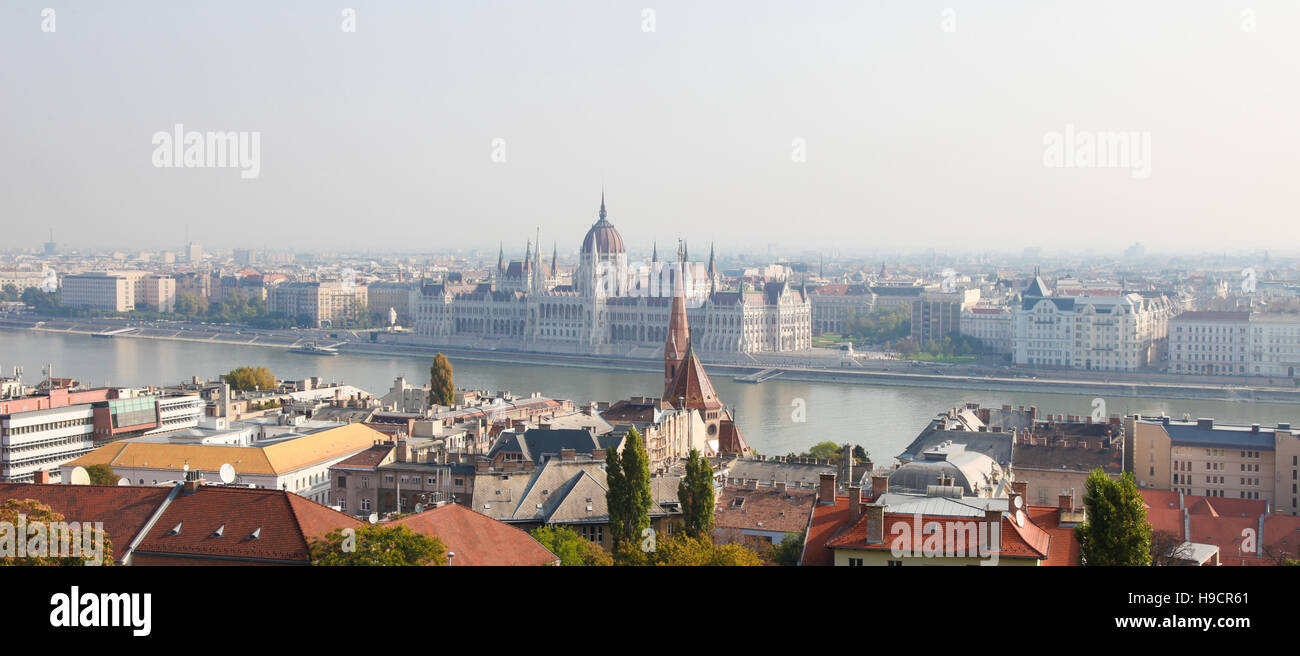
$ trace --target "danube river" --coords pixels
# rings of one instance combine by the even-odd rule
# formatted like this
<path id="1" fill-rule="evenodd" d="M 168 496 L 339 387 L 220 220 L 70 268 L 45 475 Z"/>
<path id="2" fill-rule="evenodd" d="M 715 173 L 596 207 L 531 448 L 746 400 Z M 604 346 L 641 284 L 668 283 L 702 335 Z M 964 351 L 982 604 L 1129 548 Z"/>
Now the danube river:
<path id="1" fill-rule="evenodd" d="M 1038 406 L 1041 413 L 1090 415 L 1094 398 L 1076 395 L 834 384 L 775 379 L 758 385 L 733 382 L 729 376 L 718 374 L 712 379 L 722 400 L 731 408 L 752 446 L 761 453 L 776 455 L 805 450 L 821 440 L 862 444 L 877 462 L 890 463 L 936 413 L 965 402 L 995 405 Z M 281 379 L 297 379 L 314 375 L 326 381 L 346 382 L 382 396 L 397 376 L 405 376 L 413 383 L 426 382 L 430 363 L 427 357 L 348 355 L 326 357 L 295 354 L 274 348 L 128 338 L 101 339 L 88 336 L 0 330 L 0 365 L 7 376 L 16 364 L 25 367 L 25 381 L 38 382 L 43 365 L 52 364 L 56 376 L 75 378 L 89 385 L 143 386 L 174 383 L 194 377 L 213 378 L 239 365 L 266 365 Z M 632 395 L 660 395 L 663 383 L 660 375 L 520 364 L 512 365 L 453 360 L 456 386 L 546 395 L 581 402 L 596 400 L 612 401 Z M 1194 401 L 1111 397 L 1105 399 L 1107 412 L 1207 416 L 1226 423 L 1259 423 L 1268 426 L 1283 420 L 1300 425 L 1300 408 L 1293 404 Z"/>

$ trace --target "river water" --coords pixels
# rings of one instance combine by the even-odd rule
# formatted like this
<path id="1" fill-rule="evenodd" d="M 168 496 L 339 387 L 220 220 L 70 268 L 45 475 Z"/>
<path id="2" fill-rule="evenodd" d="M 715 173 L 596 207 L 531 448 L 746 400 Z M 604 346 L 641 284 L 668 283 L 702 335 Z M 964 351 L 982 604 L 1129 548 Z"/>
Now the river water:
<path id="1" fill-rule="evenodd" d="M 861 443 L 878 463 L 889 464 L 937 412 L 969 401 L 989 405 L 1038 406 L 1041 413 L 1091 415 L 1092 396 L 816 383 L 776 379 L 756 385 L 735 382 L 721 373 L 712 379 L 720 397 L 732 410 L 751 445 L 760 453 L 776 455 L 805 450 L 820 441 Z M 141 386 L 171 384 L 197 376 L 210 379 L 241 365 L 267 365 L 280 379 L 298 379 L 311 376 L 352 384 L 378 395 L 386 393 L 396 376 L 403 375 L 414 384 L 426 381 L 430 363 L 427 357 L 348 355 L 326 357 L 296 354 L 273 348 L 127 338 L 101 339 L 87 336 L 0 330 L 0 364 L 7 375 L 16 364 L 24 367 L 27 382 L 38 382 L 43 365 L 53 364 L 55 376 L 75 378 L 89 385 Z M 523 395 L 533 392 L 576 401 L 613 401 L 635 395 L 659 396 L 662 389 L 661 376 L 653 373 L 616 372 L 541 365 L 512 365 L 452 360 L 458 387 L 511 391 Z M 1213 417 L 1223 423 L 1260 423 L 1266 427 L 1282 420 L 1300 425 L 1300 407 L 1294 404 L 1220 402 L 1106 397 L 1106 413 L 1169 414 L 1173 416 Z"/>

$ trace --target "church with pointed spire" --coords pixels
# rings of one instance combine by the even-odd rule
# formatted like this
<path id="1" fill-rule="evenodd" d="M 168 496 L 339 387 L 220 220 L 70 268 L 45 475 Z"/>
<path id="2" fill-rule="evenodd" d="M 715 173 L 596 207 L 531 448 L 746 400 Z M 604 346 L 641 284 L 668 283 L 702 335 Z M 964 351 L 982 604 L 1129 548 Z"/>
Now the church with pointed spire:
<path id="1" fill-rule="evenodd" d="M 657 358 L 668 345 L 671 333 L 684 332 L 687 319 L 698 328 L 686 344 L 678 334 L 674 354 L 683 358 L 690 349 L 707 354 L 735 354 L 796 351 L 811 348 L 811 305 L 806 290 L 786 282 L 770 282 L 759 289 L 727 289 L 712 243 L 707 263 L 690 262 L 686 243 L 681 241 L 677 262 L 661 261 L 655 242 L 649 261 L 630 262 L 624 239 L 611 221 L 603 191 L 596 219 L 582 238 L 575 269 L 560 268 L 557 244 L 553 243 L 549 266 L 543 262 L 540 230 L 524 243 L 523 259 L 509 260 L 502 242 L 490 280 L 471 283 L 471 275 L 450 276 L 442 282 L 424 284 L 411 294 L 414 336 L 421 344 L 558 353 L 597 354 L 638 358 Z"/>

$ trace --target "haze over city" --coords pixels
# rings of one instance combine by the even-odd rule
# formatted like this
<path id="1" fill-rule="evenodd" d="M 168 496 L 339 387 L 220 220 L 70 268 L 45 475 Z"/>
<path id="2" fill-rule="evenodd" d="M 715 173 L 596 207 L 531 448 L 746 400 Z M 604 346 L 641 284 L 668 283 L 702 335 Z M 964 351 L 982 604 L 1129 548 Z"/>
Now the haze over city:
<path id="1" fill-rule="evenodd" d="M 1041 3 L 957 4 L 705 2 L 353 3 L 355 32 L 340 30 L 340 8 L 312 3 L 231 2 L 203 8 L 149 2 L 67 3 L 57 8 L 57 31 L 41 31 L 42 3 L 12 2 L 0 7 L 0 81 L 20 102 L 4 102 L 0 194 L 10 248 L 37 248 L 52 227 L 66 248 L 180 248 L 187 238 L 209 247 L 410 250 L 456 247 L 494 251 L 504 235 L 513 251 L 540 226 L 543 244 L 573 254 L 606 192 L 610 217 L 634 252 L 683 237 L 727 251 L 867 247 L 905 251 L 978 249 L 1017 252 L 1025 246 L 1117 253 L 1136 240 L 1150 253 L 1286 251 L 1300 235 L 1294 184 L 1300 140 L 1296 71 L 1300 9 L 1280 3 L 1249 9 L 1204 3 Z M 232 169 L 157 168 L 151 136 L 180 124 L 187 130 L 260 132 L 260 172 L 248 180 Z M 1135 177 L 1136 168 L 1046 167 L 1045 138 L 1069 130 L 1149 135 L 1149 176 Z"/>

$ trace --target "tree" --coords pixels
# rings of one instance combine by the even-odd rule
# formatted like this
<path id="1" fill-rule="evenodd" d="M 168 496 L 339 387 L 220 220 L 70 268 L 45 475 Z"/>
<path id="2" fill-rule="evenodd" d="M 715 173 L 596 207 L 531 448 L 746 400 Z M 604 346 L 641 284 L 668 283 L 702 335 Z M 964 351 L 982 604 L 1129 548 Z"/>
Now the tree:
<path id="1" fill-rule="evenodd" d="M 655 551 L 649 557 L 649 564 L 664 566 L 761 566 L 763 562 L 760 556 L 752 550 L 740 544 L 727 544 L 717 545 L 707 536 L 691 536 L 684 533 L 678 533 L 658 539 Z"/>
<path id="2" fill-rule="evenodd" d="M 854 445 L 852 453 L 856 464 L 867 462 L 870 460 L 869 455 L 866 449 L 860 445 Z"/>
<path id="3" fill-rule="evenodd" d="M 312 564 L 324 566 L 392 566 L 447 565 L 447 546 L 437 537 L 418 533 L 404 525 L 364 525 L 358 528 L 339 528 L 331 531 L 323 538 L 312 538 L 310 545 Z"/>
<path id="4" fill-rule="evenodd" d="M 678 498 L 682 508 L 684 529 L 687 534 L 696 537 L 710 534 L 714 525 L 715 492 L 713 472 L 709 463 L 696 449 L 692 448 L 689 453 L 686 465 L 686 474 L 679 483 Z"/>
<path id="5" fill-rule="evenodd" d="M 277 380 L 270 370 L 263 366 L 245 366 L 234 369 L 223 377 L 233 390 L 244 391 L 252 391 L 256 389 L 265 390 L 274 390 L 277 386 Z"/>
<path id="6" fill-rule="evenodd" d="M 1113 480 L 1100 467 L 1090 474 L 1085 486 L 1084 502 L 1087 522 L 1075 528 L 1080 545 L 1080 561 L 1085 565 L 1120 566 L 1145 566 L 1151 564 L 1152 529 L 1147 521 L 1145 506 L 1131 472 L 1125 472 L 1119 481 Z"/>
<path id="7" fill-rule="evenodd" d="M 102 463 L 94 465 L 85 468 L 89 476 L 90 484 L 95 485 L 116 485 L 119 479 L 110 466 Z"/>
<path id="8" fill-rule="evenodd" d="M 21 292 L 17 286 L 13 283 L 4 284 L 2 298 L 6 301 L 19 301 L 21 298 Z"/>
<path id="9" fill-rule="evenodd" d="M 112 543 L 106 534 L 89 522 L 79 524 L 80 533 L 78 543 L 82 550 L 80 556 L 66 555 L 73 552 L 73 539 L 50 540 L 50 529 L 57 526 L 61 536 L 70 534 L 63 533 L 68 527 L 62 514 L 55 512 L 50 506 L 33 499 L 8 499 L 0 504 L 0 521 L 9 524 L 11 540 L 13 535 L 13 528 L 18 522 L 19 517 L 23 515 L 30 534 L 20 539 L 28 539 L 26 557 L 16 558 L 16 550 L 10 554 L 0 555 L 0 566 L 84 566 L 86 562 L 96 558 L 93 548 L 89 554 L 85 550 L 85 545 L 103 544 L 101 565 L 113 565 Z M 44 556 L 32 550 L 37 539 L 30 531 L 36 525 L 42 525 L 46 529 L 39 541 Z M 9 542 L 7 553 L 14 543 Z M 1 545 L 8 540 L 0 540 Z"/>
<path id="10" fill-rule="evenodd" d="M 1191 555 L 1191 549 L 1187 542 L 1183 540 L 1179 534 L 1166 530 L 1152 531 L 1151 544 L 1151 565 L 1156 566 L 1175 566 L 1188 564 L 1187 557 Z"/>
<path id="11" fill-rule="evenodd" d="M 453 367 L 447 358 L 440 351 L 435 357 L 430 370 L 430 390 L 429 401 L 430 405 L 453 406 L 455 397 L 455 389 L 453 381 Z"/>
<path id="12" fill-rule="evenodd" d="M 808 452 L 810 457 L 820 461 L 824 461 L 833 459 L 840 454 L 841 447 L 832 441 L 823 441 L 813 446 Z"/>
<path id="13" fill-rule="evenodd" d="M 770 556 L 775 564 L 783 566 L 797 566 L 801 561 L 805 537 L 804 532 L 791 532 L 785 534 L 781 542 L 773 545 Z"/>
<path id="14" fill-rule="evenodd" d="M 561 526 L 542 526 L 532 531 L 530 535 L 560 559 L 562 566 L 608 566 L 613 564 L 613 557 L 598 545 L 569 528 Z"/>
<path id="15" fill-rule="evenodd" d="M 616 548 L 622 542 L 633 544 L 639 543 L 650 526 L 649 512 L 653 502 L 648 459 L 641 436 L 635 429 L 629 429 L 621 455 L 610 449 L 607 453 L 607 505 L 609 510 L 610 528 Z"/>

